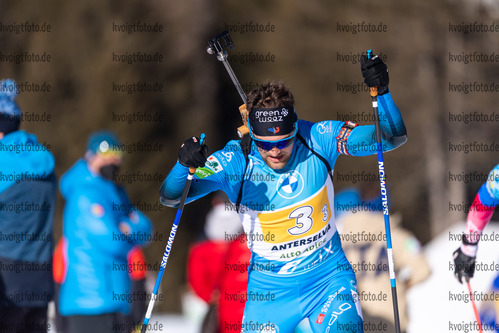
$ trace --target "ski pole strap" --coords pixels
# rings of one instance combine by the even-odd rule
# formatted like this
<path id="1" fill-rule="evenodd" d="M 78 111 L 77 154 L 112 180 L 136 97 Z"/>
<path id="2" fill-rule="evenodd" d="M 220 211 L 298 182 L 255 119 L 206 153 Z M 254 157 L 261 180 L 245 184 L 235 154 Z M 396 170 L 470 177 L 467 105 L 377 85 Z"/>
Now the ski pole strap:
<path id="1" fill-rule="evenodd" d="M 337 151 L 342 154 L 349 155 L 350 155 L 347 150 L 347 141 L 350 134 L 353 129 L 358 126 L 358 124 L 350 121 L 347 121 L 342 127 L 340 131 L 340 132 L 336 138 L 337 140 Z"/>

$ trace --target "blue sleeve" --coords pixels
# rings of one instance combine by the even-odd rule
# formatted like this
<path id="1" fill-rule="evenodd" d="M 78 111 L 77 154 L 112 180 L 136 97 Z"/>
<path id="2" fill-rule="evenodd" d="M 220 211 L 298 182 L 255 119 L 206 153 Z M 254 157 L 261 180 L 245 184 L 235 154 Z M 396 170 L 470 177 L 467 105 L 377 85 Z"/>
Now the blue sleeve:
<path id="1" fill-rule="evenodd" d="M 137 237 L 131 237 L 129 238 L 134 245 L 146 245 L 151 237 L 153 231 L 151 222 L 147 216 L 135 208 L 127 217 L 120 219 L 120 224 L 125 224 L 129 229 L 129 234 L 133 235 L 137 235 Z"/>
<path id="2" fill-rule="evenodd" d="M 378 107 L 383 151 L 390 151 L 402 145 L 407 139 L 407 132 L 400 112 L 392 99 L 390 92 L 378 97 Z M 375 127 L 374 125 L 364 125 L 355 127 L 351 132 L 348 138 L 346 145 L 347 154 L 355 156 L 363 156 L 375 154 L 377 150 Z"/>
<path id="3" fill-rule="evenodd" d="M 238 141 L 231 141 L 225 146 L 223 150 L 218 151 L 208 157 L 207 161 L 204 167 L 197 169 L 190 187 L 186 203 L 196 200 L 214 191 L 221 190 L 226 193 L 231 201 L 235 202 L 240 185 L 240 181 L 244 173 L 246 163 Z M 160 189 L 160 200 L 163 205 L 171 207 L 175 207 L 179 204 L 182 193 L 186 183 L 188 172 L 188 168 L 183 166 L 177 161 L 177 162 L 167 176 Z"/>
<path id="4" fill-rule="evenodd" d="M 492 207 L 499 206 L 499 164 L 494 167 L 494 168 L 489 174 L 486 183 L 481 186 L 478 193 L 481 203 L 487 206 Z"/>
<path id="5" fill-rule="evenodd" d="M 116 214 L 113 210 L 112 201 L 104 198 L 100 192 L 94 189 L 87 188 L 79 193 L 72 196 L 67 205 L 71 210 L 72 216 L 75 218 L 73 223 L 65 223 L 65 234 L 78 233 L 77 237 L 93 248 L 96 252 L 122 258 L 133 246 L 121 237 L 122 233 L 119 227 L 119 220 Z"/>
<path id="6" fill-rule="evenodd" d="M 343 127 L 346 123 L 341 121 L 335 121 L 331 120 L 315 123 L 299 120 L 299 132 L 305 139 L 312 149 L 316 150 L 320 154 L 328 159 L 329 163 L 333 165 L 340 154 L 344 154 L 356 156 L 362 156 L 377 154 L 377 146 L 375 129 L 375 125 L 369 125 L 357 126 L 345 134 Z M 398 147 L 406 142 L 406 129 L 399 110 L 393 101 L 389 92 L 381 96 L 378 96 L 378 106 L 383 150 L 388 151 Z M 346 140 L 344 146 L 341 142 L 340 138 Z"/>
<path id="7" fill-rule="evenodd" d="M 150 235 L 153 233 L 152 224 L 147 216 L 135 207 L 131 203 L 124 189 L 120 188 L 118 190 L 122 202 L 126 204 L 130 209 L 118 218 L 119 222 L 118 227 L 123 234 L 131 236 L 127 238 L 127 242 L 138 245 L 144 245 L 148 243 L 147 239 L 151 239 Z"/>

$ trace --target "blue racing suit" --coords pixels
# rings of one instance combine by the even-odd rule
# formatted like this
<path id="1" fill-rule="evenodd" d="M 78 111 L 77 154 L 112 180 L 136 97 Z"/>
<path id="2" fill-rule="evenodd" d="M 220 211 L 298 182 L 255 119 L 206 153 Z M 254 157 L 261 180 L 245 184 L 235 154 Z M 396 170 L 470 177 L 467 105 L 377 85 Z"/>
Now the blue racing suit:
<path id="1" fill-rule="evenodd" d="M 266 165 L 253 142 L 247 165 L 239 141 L 231 141 L 221 150 L 209 156 L 204 167 L 197 170 L 187 198 L 188 203 L 216 190 L 223 190 L 232 202 L 226 204 L 226 208 L 236 210 L 235 204 L 244 177 L 242 197 L 239 213 L 247 238 L 247 244 L 252 253 L 245 310 L 241 325 L 244 332 L 291 332 L 303 318 L 308 318 L 314 332 L 363 332 L 362 317 L 357 295 L 355 275 L 342 250 L 334 219 L 334 193 L 332 181 L 324 162 L 296 138 L 291 156 L 284 168 L 275 170 Z M 359 156 L 376 154 L 376 140 L 374 125 L 356 126 L 339 121 L 324 121 L 317 123 L 298 120 L 298 132 L 310 148 L 327 160 L 332 169 L 340 154 Z M 401 116 L 389 93 L 378 97 L 383 146 L 384 151 L 392 150 L 406 141 L 406 130 Z M 163 183 L 159 194 L 163 204 L 174 207 L 178 204 L 189 169 L 177 162 Z"/>

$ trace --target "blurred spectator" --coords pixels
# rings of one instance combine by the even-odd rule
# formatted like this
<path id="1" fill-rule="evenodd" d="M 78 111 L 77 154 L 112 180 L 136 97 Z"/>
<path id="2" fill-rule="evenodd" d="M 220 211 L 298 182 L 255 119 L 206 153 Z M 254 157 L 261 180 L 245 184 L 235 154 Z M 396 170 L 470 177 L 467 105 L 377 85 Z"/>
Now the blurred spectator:
<path id="1" fill-rule="evenodd" d="M 151 232 L 151 224 L 147 217 L 132 205 L 124 189 L 113 182 L 113 177 L 122 163 L 122 155 L 117 138 L 111 132 L 97 132 L 89 137 L 85 158 L 77 161 L 62 177 L 60 186 L 62 194 L 66 201 L 63 220 L 62 258 L 66 261 L 64 270 L 59 278 L 61 282 L 59 298 L 59 311 L 65 318 L 69 332 L 88 332 L 91 326 L 101 332 L 129 332 L 134 328 L 134 324 L 124 319 L 123 315 L 130 316 L 131 302 L 142 301 L 132 292 L 127 256 L 135 244 L 145 244 Z"/>
<path id="2" fill-rule="evenodd" d="M 136 328 L 141 326 L 147 305 L 147 293 L 145 284 L 147 271 L 146 260 L 141 246 L 136 245 L 127 253 L 128 271 L 131 281 L 131 293 L 136 296 L 137 300 L 131 303 L 131 315 L 122 315 L 122 320 L 130 323 Z M 58 300 L 60 286 L 64 280 L 66 268 L 66 261 L 64 258 L 63 248 L 68 245 L 63 244 L 64 238 L 61 238 L 55 247 L 53 258 L 53 275 L 55 283 L 55 323 L 57 332 L 67 332 L 67 319 L 60 314 Z"/>
<path id="3" fill-rule="evenodd" d="M 227 199 L 222 192 L 218 192 L 212 199 L 213 208 L 207 215 L 205 227 L 205 234 L 207 239 L 193 245 L 190 251 L 187 270 L 188 283 L 196 294 L 211 306 L 210 307 L 202 325 L 202 333 L 240 332 L 244 308 L 247 283 L 247 272 L 250 260 L 250 252 L 246 244 L 246 239 L 242 231 L 242 225 L 236 212 L 226 208 Z"/>
<path id="4" fill-rule="evenodd" d="M 53 298 L 52 265 L 51 255 L 53 247 L 53 220 L 57 187 L 54 171 L 55 161 L 53 156 L 46 147 L 37 142 L 36 136 L 19 129 L 21 120 L 21 111 L 15 101 L 18 87 L 13 80 L 1 80 L 0 85 L 0 332 L 47 332 L 47 304 Z"/>
<path id="5" fill-rule="evenodd" d="M 394 331 L 394 319 L 386 243 L 385 227 L 380 196 L 362 198 L 361 192 L 355 188 L 349 188 L 338 192 L 335 196 L 335 204 L 337 224 L 344 251 L 356 274 L 358 285 L 359 298 L 363 313 L 364 327 L 371 331 Z M 400 226 L 401 218 L 398 214 L 390 217 L 391 234 L 395 268 L 397 280 L 397 291 L 400 322 L 402 332 L 406 331 L 408 320 L 405 295 L 408 288 L 426 279 L 430 273 L 429 265 L 420 250 L 420 243 L 411 233 Z M 365 193 L 375 193 L 368 190 L 374 186 L 367 185 Z"/>

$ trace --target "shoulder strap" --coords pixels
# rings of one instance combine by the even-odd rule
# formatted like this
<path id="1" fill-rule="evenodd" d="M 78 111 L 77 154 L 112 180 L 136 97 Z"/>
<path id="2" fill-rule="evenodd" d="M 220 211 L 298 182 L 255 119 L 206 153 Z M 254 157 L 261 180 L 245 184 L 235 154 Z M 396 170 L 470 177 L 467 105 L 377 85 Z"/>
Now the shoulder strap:
<path id="1" fill-rule="evenodd" d="M 328 171 L 328 173 L 331 179 L 332 182 L 333 180 L 333 176 L 332 169 L 329 163 L 325 158 L 315 151 L 309 146 L 304 138 L 298 133 L 297 132 L 297 137 L 307 149 L 308 149 L 324 163 Z"/>
<path id="2" fill-rule="evenodd" d="M 236 210 L 239 214 L 239 209 L 242 198 L 243 186 L 244 181 L 248 164 L 249 158 L 248 156 L 251 150 L 252 139 L 251 139 L 250 135 L 246 134 L 241 140 L 240 143 L 245 159 L 245 166 L 243 176 L 242 174 L 241 184 L 238 195 L 236 203 Z"/>

